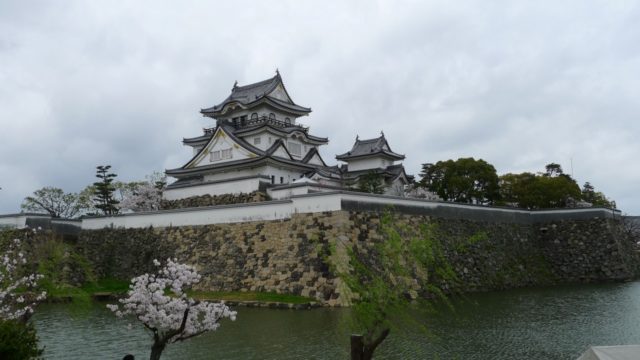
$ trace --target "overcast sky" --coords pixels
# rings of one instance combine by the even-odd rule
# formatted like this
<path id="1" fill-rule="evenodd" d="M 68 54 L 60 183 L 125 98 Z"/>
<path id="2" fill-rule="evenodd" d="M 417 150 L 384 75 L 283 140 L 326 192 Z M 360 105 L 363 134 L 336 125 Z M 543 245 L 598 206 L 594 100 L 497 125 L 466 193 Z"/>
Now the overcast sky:
<path id="1" fill-rule="evenodd" d="M 54 186 L 75 193 L 94 181 L 95 165 L 111 164 L 121 180 L 141 179 L 152 172 L 181 166 L 190 159 L 191 151 L 180 143 L 183 137 L 196 136 L 213 122 L 198 113 L 227 97 L 236 79 L 242 85 L 270 78 L 278 67 L 293 101 L 314 110 L 302 123 L 311 127 L 311 133 L 331 140 L 320 152 L 328 163 L 335 163 L 334 155 L 349 150 L 357 134 L 362 138 L 376 137 L 383 129 L 393 150 L 406 155 L 405 166 L 410 174 L 418 174 L 422 163 L 465 157 L 481 158 L 494 165 L 499 173 L 543 170 L 546 163 L 557 162 L 581 184 L 588 181 L 615 201 L 623 212 L 640 216 L 640 5 L 633 1 L 410 1 L 330 1 L 226 2 L 200 1 L 0 1 L 0 213 L 16 213 L 23 198 L 42 186 Z"/>

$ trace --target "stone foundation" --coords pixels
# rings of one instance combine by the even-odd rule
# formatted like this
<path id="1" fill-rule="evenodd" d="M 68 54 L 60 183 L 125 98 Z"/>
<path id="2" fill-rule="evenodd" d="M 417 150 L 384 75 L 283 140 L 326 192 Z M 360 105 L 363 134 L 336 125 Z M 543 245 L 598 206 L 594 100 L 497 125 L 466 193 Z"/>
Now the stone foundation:
<path id="1" fill-rule="evenodd" d="M 79 235 L 78 250 L 90 260 L 99 276 L 127 278 L 152 270 L 151 263 L 154 258 L 176 257 L 181 261 L 195 265 L 204 277 L 200 285 L 203 290 L 226 291 L 260 291 L 295 294 L 310 297 L 327 306 L 345 305 L 349 304 L 349 292 L 334 271 L 349 268 L 345 249 L 356 248 L 361 259 L 375 261 L 375 244 L 385 240 L 380 214 L 375 212 L 337 211 L 323 213 L 295 214 L 290 220 L 160 228 L 86 230 Z M 638 272 L 638 258 L 634 242 L 623 233 L 619 220 L 596 218 L 589 220 L 565 220 L 540 224 L 476 221 L 397 213 L 393 215 L 393 226 L 401 230 L 405 238 L 419 236 L 421 226 L 428 226 L 432 229 L 430 241 L 435 241 L 442 250 L 446 262 L 455 274 L 456 281 L 431 274 L 429 279 L 417 279 L 415 293 L 424 293 L 418 282 L 428 281 L 448 291 L 464 292 L 483 291 L 568 282 L 590 282 L 632 279 Z"/>
<path id="2" fill-rule="evenodd" d="M 224 205 L 259 202 L 269 200 L 268 194 L 260 191 L 256 191 L 251 193 L 228 194 L 218 195 L 211 195 L 195 196 L 183 199 L 175 200 L 162 200 L 160 206 L 162 210 L 208 206 L 219 205 Z"/>

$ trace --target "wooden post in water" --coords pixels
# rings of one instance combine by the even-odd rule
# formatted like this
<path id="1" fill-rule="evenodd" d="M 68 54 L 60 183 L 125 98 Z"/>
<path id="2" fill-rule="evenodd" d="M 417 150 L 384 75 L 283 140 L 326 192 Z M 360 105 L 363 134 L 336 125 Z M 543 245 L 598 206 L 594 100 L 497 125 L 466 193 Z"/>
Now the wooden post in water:
<path id="1" fill-rule="evenodd" d="M 362 335 L 352 334 L 351 337 L 351 360 L 363 360 L 362 356 L 364 351 L 364 342 L 363 337 Z"/>

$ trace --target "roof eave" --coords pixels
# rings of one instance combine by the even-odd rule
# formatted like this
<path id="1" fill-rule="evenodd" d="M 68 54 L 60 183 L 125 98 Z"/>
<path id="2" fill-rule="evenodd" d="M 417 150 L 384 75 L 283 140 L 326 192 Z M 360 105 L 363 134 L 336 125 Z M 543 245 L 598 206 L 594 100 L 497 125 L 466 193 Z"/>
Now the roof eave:
<path id="1" fill-rule="evenodd" d="M 381 151 L 376 152 L 372 153 L 357 155 L 352 155 L 342 154 L 335 157 L 337 160 L 346 161 L 356 159 L 360 159 L 370 157 L 378 157 L 380 156 L 399 161 L 405 159 L 405 155 L 395 154 L 391 154 L 387 152 Z"/>
<path id="2" fill-rule="evenodd" d="M 237 104 L 244 109 L 248 109 L 265 103 L 279 110 L 299 117 L 302 116 L 306 116 L 312 111 L 311 108 L 307 108 L 296 104 L 291 104 L 299 108 L 294 108 L 283 102 L 274 101 L 271 97 L 265 95 L 251 102 L 243 103 L 237 100 L 226 101 L 214 107 L 200 110 L 201 114 L 214 117 L 223 115 L 226 113 L 225 108 L 231 104 Z"/>

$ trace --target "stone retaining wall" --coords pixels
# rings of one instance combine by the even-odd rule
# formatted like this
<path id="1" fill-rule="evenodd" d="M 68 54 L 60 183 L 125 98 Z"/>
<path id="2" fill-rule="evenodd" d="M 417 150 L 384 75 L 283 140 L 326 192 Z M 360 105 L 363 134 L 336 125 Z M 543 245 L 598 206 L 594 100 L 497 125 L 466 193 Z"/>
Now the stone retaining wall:
<path id="1" fill-rule="evenodd" d="M 203 275 L 201 289 L 219 291 L 262 291 L 293 294 L 311 297 L 323 304 L 331 306 L 349 304 L 348 290 L 334 272 L 347 266 L 344 249 L 356 247 L 364 259 L 375 260 L 375 244 L 385 240 L 379 212 L 335 211 L 320 213 L 296 214 L 287 220 L 212 225 L 138 229 L 110 229 L 82 231 L 78 243 L 79 251 L 92 261 L 99 276 L 126 278 L 151 270 L 151 259 L 173 257 L 196 266 Z M 622 230 L 620 221 L 613 219 L 569 220 L 533 224 L 477 221 L 395 213 L 392 222 L 408 238 L 419 236 L 421 226 L 430 226 L 432 239 L 441 247 L 447 262 L 455 273 L 456 281 L 432 275 L 429 281 L 448 291 L 471 292 L 567 282 L 587 282 L 632 279 L 637 275 L 638 259 L 634 244 Z M 414 293 L 420 293 L 424 290 L 417 285 Z"/>
<path id="2" fill-rule="evenodd" d="M 206 206 L 223 205 L 249 203 L 265 201 L 269 199 L 268 195 L 265 193 L 260 191 L 256 191 L 251 193 L 212 195 L 207 194 L 202 196 L 195 196 L 177 200 L 162 200 L 160 206 L 163 210 L 198 207 Z"/>

